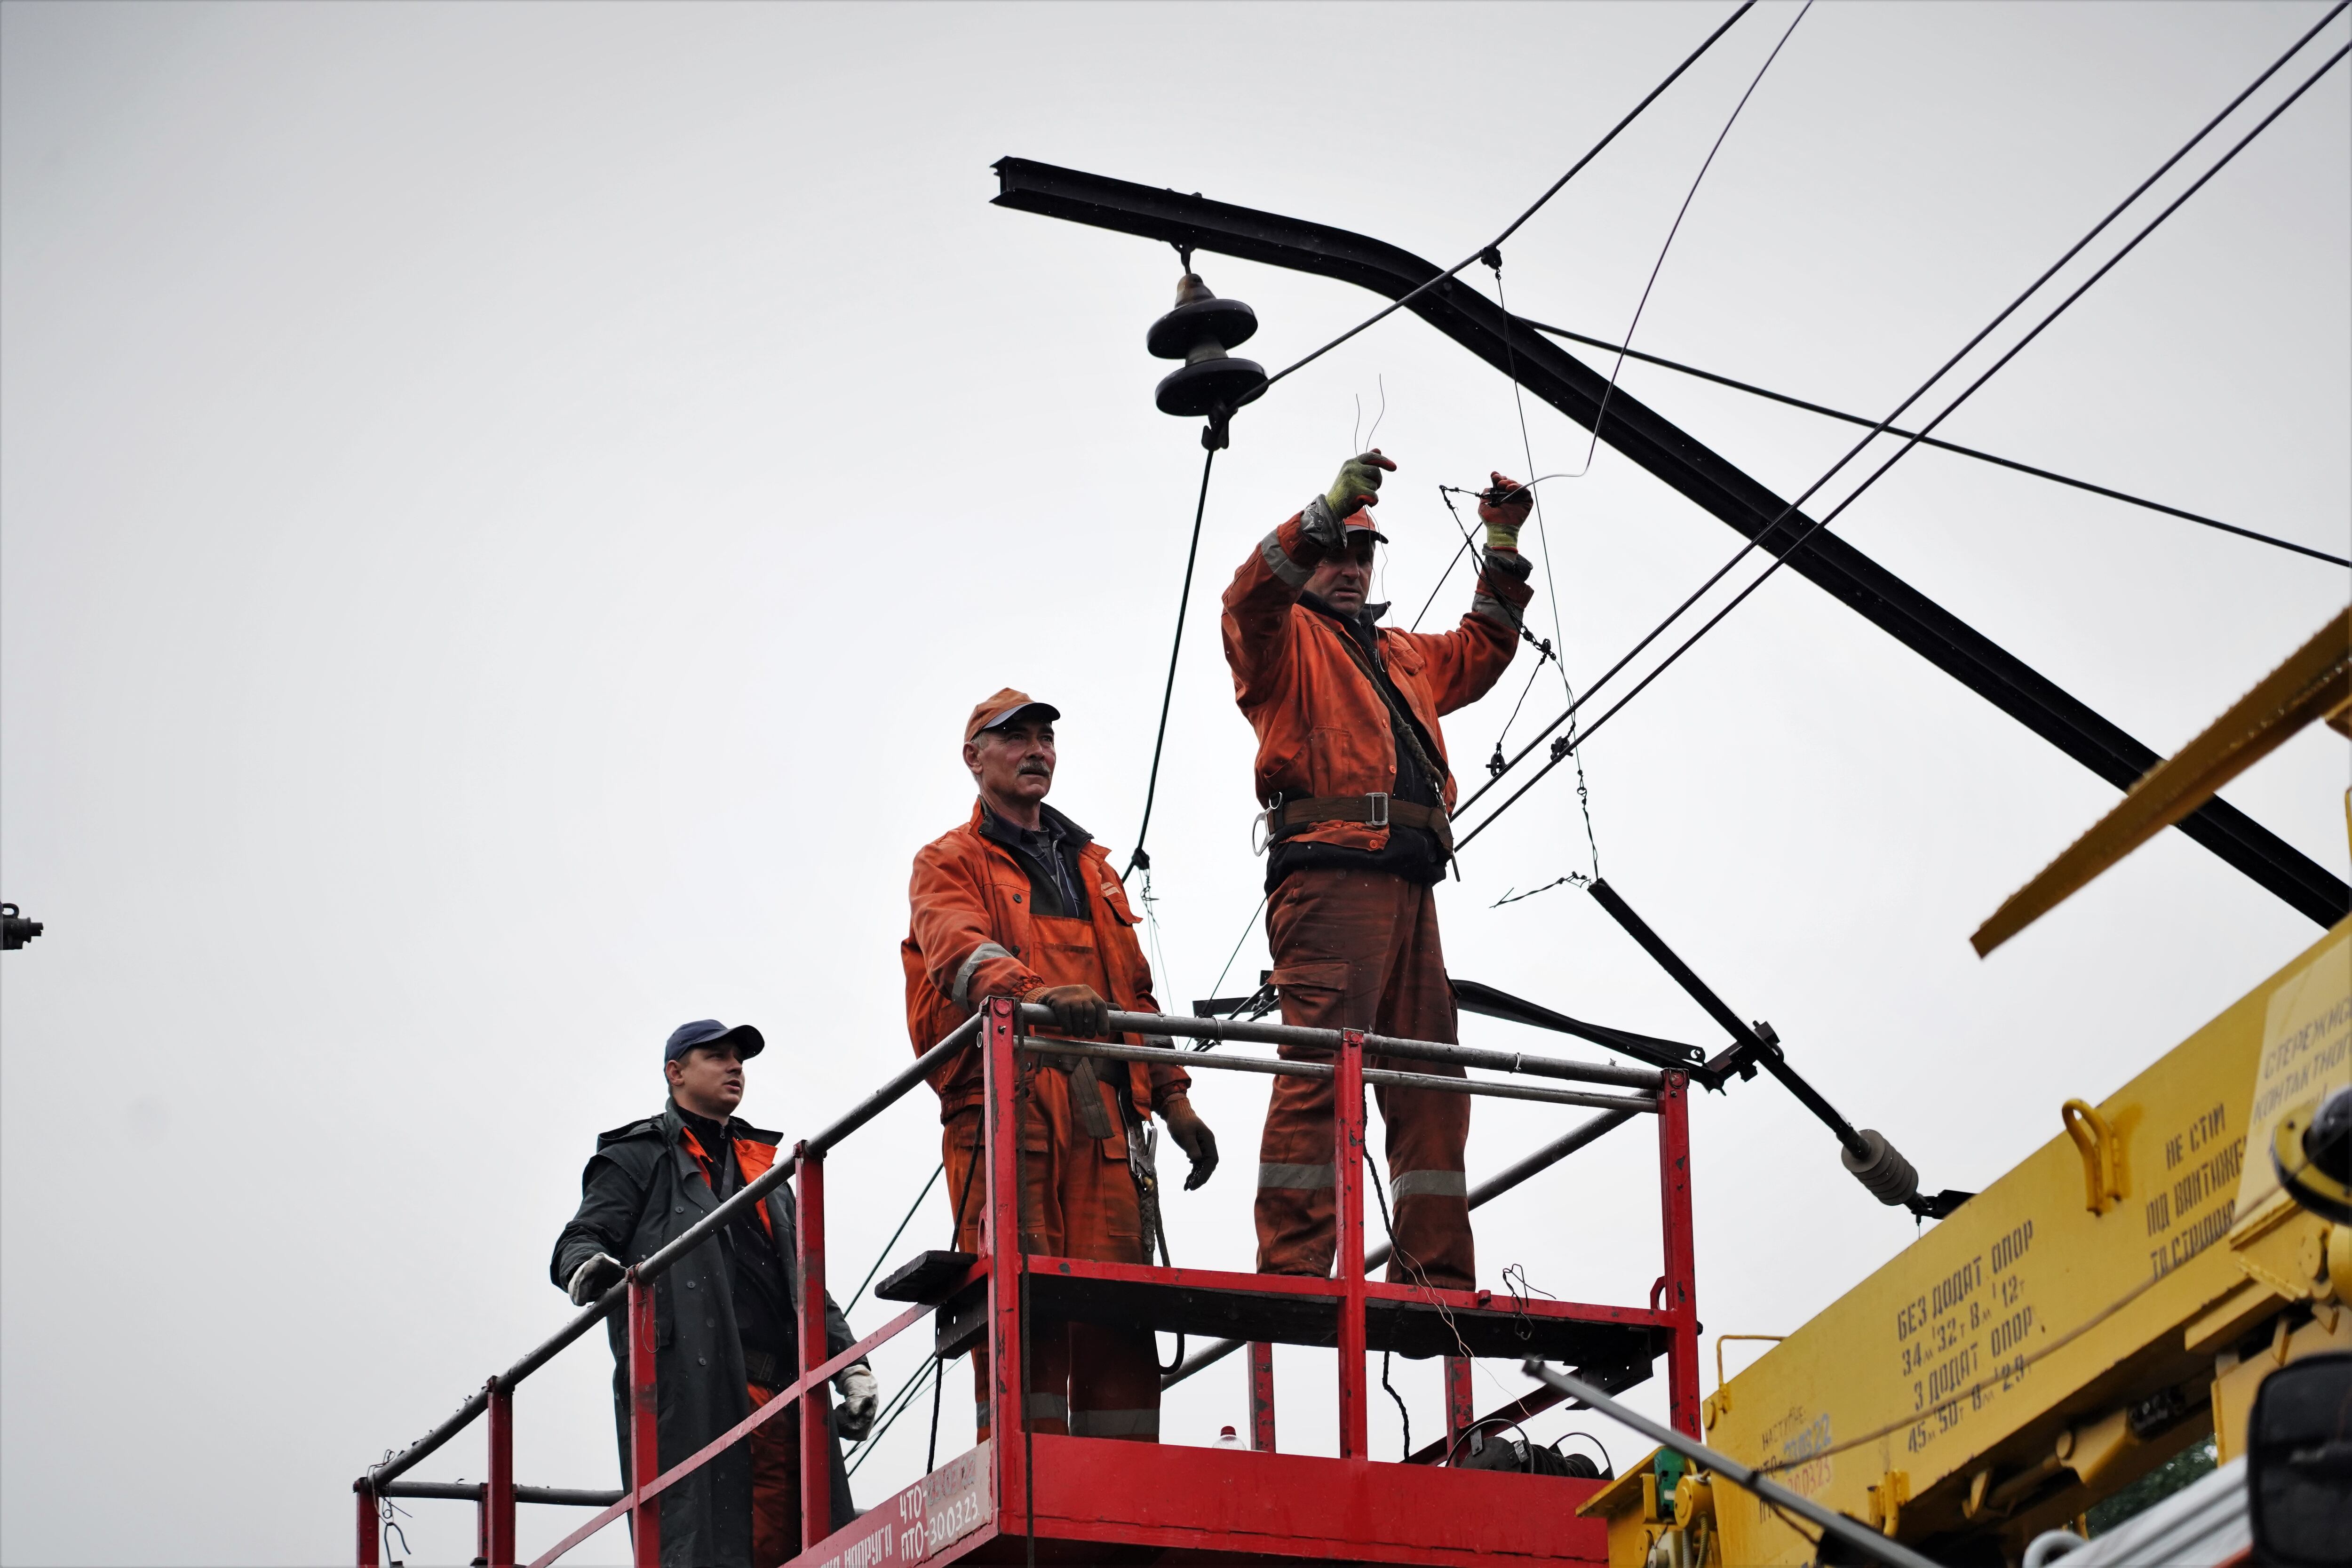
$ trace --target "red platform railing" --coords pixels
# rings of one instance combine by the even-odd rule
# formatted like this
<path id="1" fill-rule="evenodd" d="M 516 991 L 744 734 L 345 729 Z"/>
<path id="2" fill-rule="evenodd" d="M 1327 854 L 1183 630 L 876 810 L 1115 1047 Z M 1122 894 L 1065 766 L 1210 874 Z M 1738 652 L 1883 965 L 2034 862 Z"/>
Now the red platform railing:
<path id="1" fill-rule="evenodd" d="M 1698 1360 L 1685 1074 L 1290 1026 L 1113 1013 L 1110 1026 L 1130 1036 L 1282 1046 L 1315 1056 L 1267 1058 L 1031 1035 L 1049 1016 L 999 997 L 862 1102 L 648 1258 L 417 1442 L 357 1479 L 359 1563 L 380 1563 L 382 1499 L 445 1498 L 476 1501 L 481 1559 L 494 1568 L 517 1568 L 518 1502 L 594 1507 L 598 1511 L 530 1564 L 542 1568 L 621 1518 L 630 1519 L 636 1564 L 660 1563 L 660 1498 L 673 1486 L 793 1406 L 801 1426 L 803 1568 L 983 1555 L 1002 1539 L 1081 1552 L 1118 1543 L 1187 1549 L 1238 1559 L 1346 1556 L 1388 1562 L 1590 1561 L 1601 1557 L 1598 1527 L 1572 1513 L 1594 1483 L 1547 1479 L 1558 1506 L 1536 1519 L 1502 1473 L 1440 1468 L 1473 1425 L 1467 1373 L 1474 1356 L 1565 1359 L 1612 1391 L 1648 1376 L 1657 1354 L 1666 1359 L 1671 1425 L 1699 1433 Z M 1022 1253 L 1018 1215 L 1023 1058 L 1069 1054 L 1181 1063 L 1189 1068 L 1334 1078 L 1339 1275 L 1325 1279 L 1104 1263 Z M 1475 1205 L 1640 1113 L 1658 1119 L 1664 1270 L 1644 1307 L 1595 1305 L 1370 1280 L 1363 1237 L 1366 1083 L 1587 1106 L 1602 1113 L 1471 1195 Z M 978 1321 L 991 1355 L 992 1408 L 1026 1413 L 1026 1324 L 1088 1319 L 1192 1332 L 1246 1331 L 1188 1361 L 1169 1384 L 1247 1342 L 1251 1453 L 1033 1435 L 1030 1421 L 996 1421 L 998 1435 L 830 1536 L 825 1384 L 835 1373 L 944 1309 Z M 982 1051 L 985 1189 L 981 1256 L 838 1356 L 825 1355 L 825 1156 L 955 1055 Z M 803 1373 L 743 1420 L 667 1470 L 660 1466 L 653 1285 L 695 1247 L 793 1176 L 798 1180 Z M 513 1476 L 513 1394 L 523 1381 L 615 1310 L 625 1314 L 631 1426 L 628 1487 L 604 1492 L 517 1486 Z M 1370 1477 L 1367 1357 L 1376 1348 L 1446 1357 L 1447 1440 Z M 1337 1348 L 1338 1459 L 1276 1455 L 1271 1346 L 1277 1342 Z M 480 1485 L 405 1481 L 407 1471 L 487 1415 L 489 1479 Z M 1630 1094 L 1423 1074 L 1365 1065 L 1367 1056 L 1601 1084 Z M 1541 1387 L 1486 1419 L 1515 1419 L 1560 1402 Z"/>

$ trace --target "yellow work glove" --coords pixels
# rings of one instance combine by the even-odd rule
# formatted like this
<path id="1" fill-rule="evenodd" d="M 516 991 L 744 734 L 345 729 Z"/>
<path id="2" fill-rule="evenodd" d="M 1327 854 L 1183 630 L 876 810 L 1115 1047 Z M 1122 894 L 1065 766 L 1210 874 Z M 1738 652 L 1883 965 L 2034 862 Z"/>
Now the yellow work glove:
<path id="1" fill-rule="evenodd" d="M 1479 498 L 1478 513 L 1486 527 L 1486 549 L 1517 552 L 1518 535 L 1532 508 L 1532 492 L 1500 474 L 1490 470 L 1491 488 Z"/>
<path id="2" fill-rule="evenodd" d="M 1394 471 L 1397 466 L 1376 448 L 1347 460 L 1325 499 L 1333 519 L 1343 520 L 1363 507 L 1377 504 L 1382 471 Z"/>

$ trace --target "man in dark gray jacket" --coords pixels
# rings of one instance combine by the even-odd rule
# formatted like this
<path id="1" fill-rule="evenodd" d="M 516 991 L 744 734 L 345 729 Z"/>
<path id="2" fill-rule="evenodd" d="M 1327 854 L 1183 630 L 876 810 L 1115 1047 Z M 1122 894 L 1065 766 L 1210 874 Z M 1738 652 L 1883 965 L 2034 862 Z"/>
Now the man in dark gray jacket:
<path id="1" fill-rule="evenodd" d="M 773 1164 L 781 1138 L 732 1115 L 743 1094 L 743 1063 L 765 1046 L 757 1029 L 701 1019 L 672 1033 L 664 1053 L 670 1099 L 661 1114 L 603 1133 L 583 1174 L 582 1205 L 554 1246 L 551 1278 L 583 1306 Z M 655 1283 L 659 1463 L 665 1469 L 686 1459 L 800 1376 L 796 1210 L 790 1184 L 781 1184 L 751 1214 L 704 1241 Z M 801 1551 L 799 1413 L 791 1407 L 662 1496 L 661 1562 L 676 1568 L 772 1568 Z M 861 1439 L 871 1427 L 877 1401 L 874 1376 L 862 1360 L 835 1377 L 846 1403 L 837 1414 L 820 1388 L 831 1444 L 831 1529 L 855 1518 L 839 1439 Z M 625 1315 L 615 1311 L 607 1324 L 615 1361 L 614 1391 L 623 1479 L 631 1474 Z M 826 1354 L 837 1355 L 855 1341 L 831 1295 L 826 1296 Z"/>

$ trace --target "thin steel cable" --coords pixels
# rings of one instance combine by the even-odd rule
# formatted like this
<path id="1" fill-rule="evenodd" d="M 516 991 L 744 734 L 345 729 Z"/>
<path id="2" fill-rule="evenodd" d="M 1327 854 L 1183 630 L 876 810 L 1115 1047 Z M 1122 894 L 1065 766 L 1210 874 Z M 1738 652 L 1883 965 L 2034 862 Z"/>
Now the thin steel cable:
<path id="1" fill-rule="evenodd" d="M 1509 761 L 1504 773 L 1498 773 L 1454 809 L 1456 819 L 1476 803 L 1540 743 L 1664 632 L 1792 513 L 1843 469 L 2035 293 L 2295 55 L 2352 1 L 2341 0 L 2084 235 L 1858 442 L 1674 609 L 1661 622 L 1589 686 L 1577 705 L 1556 719 Z"/>
<path id="2" fill-rule="evenodd" d="M 1755 0 L 1744 0 L 1739 7 L 1532 204 L 1496 237 L 1443 272 L 1433 276 L 1362 321 L 1275 374 L 1262 385 L 1242 400 L 1244 405 L 1256 401 L 1277 383 L 1405 306 L 1437 285 L 1451 279 L 1514 234 L 1605 148 L 1712 47 L 1726 32 L 1751 9 Z"/>
<path id="3" fill-rule="evenodd" d="M 1557 661 L 1563 686 L 1564 695 L 1571 716 L 1578 705 L 1578 700 L 1566 668 L 1564 623 L 1552 571 L 1551 555 L 1544 520 L 1542 492 L 1534 492 L 1533 501 L 1545 570 L 1547 589 L 1555 620 L 1554 644 L 1561 650 L 1562 657 Z M 1506 316 L 1505 342 L 1507 350 L 1507 365 L 1511 381 L 1528 471 L 1533 476 L 1535 466 L 1524 404 L 1523 391 L 1516 372 L 1516 358 L 1507 324 L 1508 311 L 1505 300 L 1499 252 L 1491 252 L 1490 262 L 1494 275 L 1498 307 Z M 1597 838 L 1590 814 L 1589 791 L 1580 752 L 1575 746 L 1575 727 L 1571 717 L 1569 736 L 1569 751 L 1576 756 L 1578 799 L 1587 834 L 1593 877 L 1597 879 L 1601 875 L 1598 860 Z M 1603 398 L 1592 429 L 1592 446 L 1589 447 L 1585 468 L 1589 472 L 1610 395 L 1613 390 L 1617 373 L 1613 369 L 1610 386 Z M 1662 247 L 1657 262 L 1654 267 L 1650 280 L 1653 285 L 1681 221 L 1679 212 L 1674 226 L 1667 237 L 1666 247 Z M 1637 326 L 1642 305 L 1645 306 L 1650 288 L 1645 285 L 1641 302 L 1637 307 L 1633 321 Z M 1690 196 L 1695 196 L 1698 184 L 1696 179 L 1685 202 L 1683 211 L 1687 212 Z M 1730 128 L 1728 121 L 1715 144 L 1717 151 Z M 1768 57 L 1766 67 L 1780 51 L 1777 45 L 1771 57 Z M 1711 164 L 1715 153 L 1712 149 L 1706 163 Z M 1748 97 L 1744 93 L 1739 107 L 1744 107 Z M 1808 10 L 1812 0 L 1805 0 Z M 1736 108 L 1732 118 L 1736 120 L 1738 112 Z M 1699 176 L 1704 178 L 1704 164 Z M 1497 752 L 1501 750 L 1498 737 Z M 1804 13 L 1801 11 L 1799 16 L 1800 21 Z M 1752 82 L 1748 92 L 1755 88 Z"/>
<path id="4" fill-rule="evenodd" d="M 1592 877 L 1599 878 L 1597 835 L 1590 809 L 1590 788 L 1572 716 L 1579 701 L 1566 668 L 1564 616 L 1557 589 L 1542 490 L 1534 491 L 1533 502 L 1549 599 L 1555 624 L 1553 643 L 1562 653 L 1557 664 L 1570 717 L 1565 750 L 1575 757 L 1577 802 L 1587 837 Z M 1813 0 L 1805 0 L 1736 103 L 1691 183 L 1655 258 L 1626 330 L 1628 343 L 1633 340 L 1664 265 L 1699 189 L 1736 122 L 1790 38 L 1809 12 Z M 1506 317 L 1507 371 L 1510 378 L 1527 472 L 1533 478 L 1536 468 L 1522 386 L 1517 374 L 1499 248 L 1489 247 L 1485 258 L 1493 272 L 1497 305 Z M 1591 471 L 1609 405 L 1625 360 L 1622 353 L 1613 366 L 1590 433 L 1586 458 L 1576 474 L 1558 477 L 1580 478 Z M 1507 736 L 1518 713 L 1517 705 L 1502 733 Z M 1532 675 L 1519 705 L 1534 684 Z M 1496 754 L 1500 755 L 1502 739 L 1498 736 Z"/>
<path id="5" fill-rule="evenodd" d="M 1922 439 L 2019 353 L 2215 175 L 2352 50 L 2352 44 L 2339 48 L 2114 255 L 1964 390 L 1916 435 L 1910 438 L 1832 510 L 1803 530 L 1784 552 L 1776 554 L 1773 563 L 1683 642 L 1584 731 L 1587 740 L 1774 574 L 1808 541 L 1846 510 Z M 1457 853 L 1559 763 L 1557 755 L 1471 831 L 1455 841 Z"/>
<path id="6" fill-rule="evenodd" d="M 1631 344 L 1667 256 L 1700 186 L 1737 121 L 1787 42 L 1809 12 L 1812 0 L 1807 0 L 1766 58 L 1724 124 L 1685 196 L 1646 280 L 1626 331 L 1626 342 Z M 1587 457 L 1581 468 L 1574 473 L 1551 477 L 1580 478 L 1591 470 L 1607 409 L 1626 357 L 1622 352 L 1612 373 L 1590 434 Z M 1498 307 L 1509 315 L 1503 299 L 1498 254 L 1489 258 L 1496 276 Z M 1519 404 L 1519 419 L 1525 446 L 1527 432 L 1524 401 L 1513 369 L 1514 394 Z M 1529 447 L 1526 459 L 1531 474 L 1536 466 Z M 1538 496 L 1537 506 L 1539 531 L 1541 527 L 1541 498 Z M 1510 337 L 1506 330 L 1507 360 L 1510 357 Z"/>
<path id="7" fill-rule="evenodd" d="M 1171 653 L 1141 821 L 1128 867 L 1121 874 L 1121 883 L 1139 866 L 1149 867 L 1145 844 L 1153 805 L 1178 664 L 1204 511 L 1216 448 L 1212 447 L 1206 452 Z"/>
<path id="8" fill-rule="evenodd" d="M 2352 560 L 2286 540 L 1972 447 L 1922 435 L 1920 444 L 2273 546 L 2350 569 Z M 1852 425 L 1869 426 L 1876 423 L 1871 418 L 1818 404 L 1648 353 L 1530 319 L 1519 319 L 1537 331 Z M 1885 434 L 1908 437 L 1916 432 L 1889 425 Z"/>
<path id="9" fill-rule="evenodd" d="M 856 1446 L 858 1450 L 845 1465 L 845 1473 L 852 1476 L 878 1447 L 882 1438 L 905 1411 L 911 1406 L 926 1378 L 930 1377 L 935 1389 L 942 1378 L 942 1363 L 933 1356 L 925 1360 L 894 1395 L 886 1413 L 878 1418 L 875 1429 Z M 935 1447 L 937 1406 L 935 1403 L 932 1440 Z"/>
<path id="10" fill-rule="evenodd" d="M 1222 988 L 1232 964 L 1270 899 L 1270 893 L 1263 896 L 1246 921 L 1225 963 L 1210 989 L 1210 995 L 1213 999 Z"/>
<path id="11" fill-rule="evenodd" d="M 881 1249 L 873 1266 L 849 1301 L 841 1308 L 845 1317 L 856 1305 L 888 1258 L 890 1250 L 897 1243 L 944 1170 L 944 1162 L 933 1172 L 905 1216 Z"/>

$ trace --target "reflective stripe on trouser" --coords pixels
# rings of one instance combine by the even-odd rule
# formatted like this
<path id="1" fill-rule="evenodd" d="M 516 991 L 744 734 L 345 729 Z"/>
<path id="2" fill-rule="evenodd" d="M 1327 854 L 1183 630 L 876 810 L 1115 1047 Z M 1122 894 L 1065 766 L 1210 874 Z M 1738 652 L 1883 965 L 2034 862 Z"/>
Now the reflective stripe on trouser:
<path id="1" fill-rule="evenodd" d="M 1432 889 L 1380 871 L 1308 868 L 1286 875 L 1268 900 L 1267 926 L 1285 1024 L 1313 1027 L 1358 1027 L 1375 1033 L 1451 1043 L 1456 1039 L 1454 1007 L 1442 952 Z M 1468 1096 L 1375 1085 L 1373 1091 L 1384 1126 L 1396 1247 L 1387 1279 L 1404 1283 L 1419 1276 L 1439 1288 L 1473 1289 L 1475 1261 L 1463 1173 L 1471 1105 Z M 1336 1190 L 1332 1184 L 1334 1084 L 1331 1079 L 1276 1078 L 1262 1137 L 1255 1212 L 1259 1272 L 1328 1276 L 1333 1263 Z M 1462 1076 L 1462 1068 L 1433 1062 L 1373 1059 L 1366 1064 L 1430 1075 Z M 1367 1193 L 1367 1242 L 1380 1244 L 1378 1201 Z"/>
<path id="2" fill-rule="evenodd" d="M 1068 1076 L 1049 1067 L 1033 1073 L 1024 1131 L 1024 1244 L 1031 1253 L 1121 1263 L 1146 1263 L 1138 1194 L 1126 1162 L 1124 1139 L 1090 1140 L 1074 1124 Z M 1155 1342 L 1151 1331 L 1088 1323 L 1033 1323 L 1029 1343 L 1031 1427 L 1037 1432 L 1157 1441 L 1160 1387 Z M 961 1194 L 973 1169 L 982 1112 L 977 1107 L 952 1117 L 942 1134 L 950 1192 Z M 996 1402 L 1017 1410 L 1015 1392 L 992 1387 L 990 1354 L 984 1346 L 973 1351 L 978 1436 L 990 1436 Z M 955 1244 L 962 1250 L 980 1252 L 986 1173 L 972 1173 Z"/>
<path id="3" fill-rule="evenodd" d="M 751 1568 L 777 1568 L 801 1552 L 800 1464 L 800 1421 L 798 1406 L 794 1405 L 753 1431 L 748 1440 L 751 1477 Z M 755 1384 L 746 1385 L 751 1405 L 755 1410 L 772 1397 L 775 1390 Z"/>

